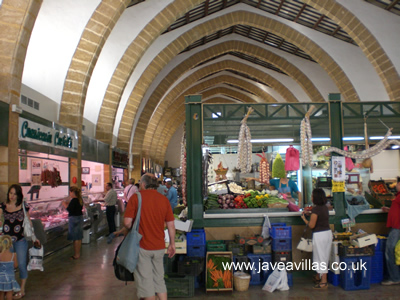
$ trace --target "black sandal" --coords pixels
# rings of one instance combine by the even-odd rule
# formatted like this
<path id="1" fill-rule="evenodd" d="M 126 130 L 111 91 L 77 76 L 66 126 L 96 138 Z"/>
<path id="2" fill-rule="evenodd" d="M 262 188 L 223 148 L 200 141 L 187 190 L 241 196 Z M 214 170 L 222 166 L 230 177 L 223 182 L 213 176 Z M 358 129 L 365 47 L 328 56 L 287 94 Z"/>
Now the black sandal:
<path id="1" fill-rule="evenodd" d="M 317 274 L 313 276 L 313 281 L 316 285 L 317 284 L 321 282 L 321 278 L 320 278 L 319 274 Z"/>
<path id="2" fill-rule="evenodd" d="M 320 282 L 318 283 L 312 288 L 317 289 L 326 289 L 328 288 L 328 284 L 327 282 L 323 283 Z"/>

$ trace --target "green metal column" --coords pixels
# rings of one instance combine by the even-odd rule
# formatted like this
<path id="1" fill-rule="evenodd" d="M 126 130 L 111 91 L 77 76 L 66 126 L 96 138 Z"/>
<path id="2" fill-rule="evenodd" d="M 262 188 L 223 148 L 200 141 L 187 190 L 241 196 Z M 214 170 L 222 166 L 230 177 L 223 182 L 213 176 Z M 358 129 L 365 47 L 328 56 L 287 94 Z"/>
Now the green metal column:
<path id="1" fill-rule="evenodd" d="M 342 109 L 341 94 L 329 94 L 329 112 L 330 132 L 331 146 L 343 149 L 343 130 Z M 335 212 L 334 222 L 335 230 L 339 232 L 344 230 L 341 225 L 341 220 L 347 217 L 345 209 L 345 202 L 344 192 L 338 193 L 333 193 L 333 200 Z M 332 156 L 340 156 L 342 155 L 332 152 Z M 332 166 L 332 160 L 331 163 Z"/>
<path id="2" fill-rule="evenodd" d="M 186 114 L 186 136 L 187 184 L 187 197 L 189 218 L 194 220 L 193 228 L 203 228 L 203 208 L 202 185 L 202 147 L 201 149 L 202 141 L 202 114 L 201 95 L 191 95 L 185 96 Z"/>

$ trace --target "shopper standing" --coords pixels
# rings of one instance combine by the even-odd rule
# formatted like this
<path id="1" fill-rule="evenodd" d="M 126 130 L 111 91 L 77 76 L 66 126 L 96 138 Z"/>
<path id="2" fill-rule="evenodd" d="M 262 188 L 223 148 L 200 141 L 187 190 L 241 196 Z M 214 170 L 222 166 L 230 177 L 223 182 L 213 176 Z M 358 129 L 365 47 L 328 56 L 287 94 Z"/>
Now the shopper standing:
<path id="1" fill-rule="evenodd" d="M 27 263 L 28 243 L 23 234 L 24 230 L 23 226 L 24 212 L 22 207 L 23 203 L 23 195 L 21 186 L 17 184 L 14 184 L 9 187 L 6 202 L 1 204 L 0 209 L 0 220 L 3 215 L 4 217 L 3 234 L 8 235 L 11 237 L 13 244 L 13 252 L 17 254 L 17 258 L 19 271 L 19 276 L 21 280 L 21 285 L 20 283 L 21 290 L 12 297 L 15 299 L 19 299 L 25 296 L 25 288 L 28 275 L 27 268 Z M 30 221 L 29 212 L 29 206 L 24 203 L 26 212 Z M 38 241 L 34 243 L 39 243 Z"/>
<path id="2" fill-rule="evenodd" d="M 108 224 L 109 230 L 109 234 L 110 234 L 116 231 L 115 221 L 116 207 L 115 208 L 117 201 L 117 194 L 113 188 L 112 187 L 112 183 L 108 182 L 110 183 L 107 183 L 105 188 L 107 192 L 103 200 L 105 202 L 106 208 L 106 216 Z"/>
<path id="3" fill-rule="evenodd" d="M 177 205 L 177 191 L 174 186 L 173 188 L 172 181 L 167 181 L 166 185 L 168 190 L 167 195 L 167 197 L 170 203 L 173 212 L 174 209 Z"/>
<path id="4" fill-rule="evenodd" d="M 387 226 L 390 230 L 388 237 L 386 241 L 385 255 L 387 270 L 389 276 L 387 280 L 381 282 L 382 285 L 395 285 L 400 284 L 400 272 L 399 267 L 396 263 L 395 256 L 395 249 L 396 245 L 400 238 L 400 182 L 398 182 L 396 186 L 397 193 L 395 199 L 393 200 L 390 208 L 386 207 L 382 207 L 383 212 L 388 212 L 387 222 Z"/>
<path id="5" fill-rule="evenodd" d="M 142 176 L 140 183 L 140 191 L 142 199 L 139 232 L 142 236 L 140 243 L 139 259 L 134 274 L 136 285 L 138 298 L 155 299 L 156 293 L 160 300 L 167 300 L 167 292 L 164 277 L 164 272 L 163 261 L 165 249 L 164 234 L 164 223 L 166 223 L 168 230 L 170 243 L 167 252 L 171 259 L 175 254 L 175 232 L 174 219 L 168 199 L 156 191 L 157 187 L 157 182 L 155 177 L 150 174 L 146 174 Z M 130 231 L 138 210 L 138 198 L 136 194 L 131 197 L 125 212 L 124 225 Z"/>
<path id="6" fill-rule="evenodd" d="M 75 186 L 71 186 L 69 190 L 70 201 L 67 200 L 63 201 L 63 205 L 67 210 L 69 214 L 68 221 L 68 234 L 67 239 L 73 241 L 74 254 L 70 259 L 79 259 L 80 257 L 81 246 L 83 237 L 83 215 L 82 211 L 83 207 L 83 201 L 81 193 L 81 189 Z"/>
<path id="7" fill-rule="evenodd" d="M 302 218 L 306 225 L 312 230 L 313 234 L 312 240 L 313 246 L 313 264 L 316 264 L 316 269 L 317 273 L 314 278 L 315 284 L 314 289 L 326 289 L 328 286 L 327 277 L 332 240 L 332 232 L 329 226 L 329 210 L 326 204 L 327 202 L 325 192 L 321 189 L 314 189 L 312 193 L 312 201 L 315 206 L 313 207 L 309 221 L 306 220 L 305 213 L 302 214 Z"/>
<path id="8" fill-rule="evenodd" d="M 130 180 L 129 178 L 129 184 L 125 187 L 124 192 L 124 198 L 126 202 L 127 203 L 132 195 L 138 192 L 138 188 L 135 185 L 135 179 L 131 178 Z"/>
<path id="9" fill-rule="evenodd" d="M 157 191 L 161 194 L 165 196 L 167 195 L 167 191 L 168 191 L 167 187 L 162 183 L 166 181 L 158 181 L 158 186 Z"/>

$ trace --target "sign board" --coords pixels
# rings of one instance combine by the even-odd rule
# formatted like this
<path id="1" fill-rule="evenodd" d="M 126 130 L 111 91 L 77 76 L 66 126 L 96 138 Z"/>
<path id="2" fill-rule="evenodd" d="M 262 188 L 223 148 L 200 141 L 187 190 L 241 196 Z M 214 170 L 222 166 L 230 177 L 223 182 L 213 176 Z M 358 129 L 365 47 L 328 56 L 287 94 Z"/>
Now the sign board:
<path id="1" fill-rule="evenodd" d="M 77 152 L 78 142 L 78 136 L 76 131 L 69 129 L 57 129 L 53 127 L 49 127 L 20 117 L 19 120 L 19 141 L 26 141 L 40 145 L 43 145 L 55 148 L 59 148 L 65 150 L 73 152 Z"/>

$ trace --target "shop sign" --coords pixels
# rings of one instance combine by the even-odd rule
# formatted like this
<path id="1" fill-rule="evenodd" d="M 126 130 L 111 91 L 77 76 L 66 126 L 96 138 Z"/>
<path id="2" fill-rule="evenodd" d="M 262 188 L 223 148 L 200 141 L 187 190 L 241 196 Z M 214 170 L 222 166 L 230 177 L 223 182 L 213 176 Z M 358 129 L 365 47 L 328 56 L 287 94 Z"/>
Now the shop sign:
<path id="1" fill-rule="evenodd" d="M 113 165 L 120 165 L 127 166 L 129 163 L 129 158 L 128 153 L 125 153 L 113 150 Z"/>
<path id="2" fill-rule="evenodd" d="M 28 120 L 23 118 L 19 118 L 19 140 L 24 141 L 28 141 L 36 144 L 50 146 L 50 147 L 59 148 L 70 151 L 77 152 L 77 147 L 78 143 L 77 132 L 68 128 L 64 133 L 60 130 L 42 125 Z"/>

